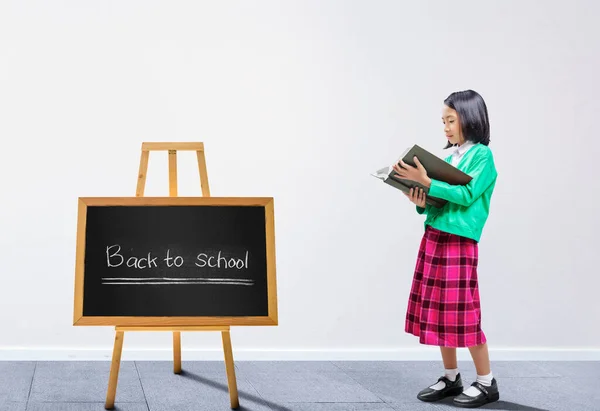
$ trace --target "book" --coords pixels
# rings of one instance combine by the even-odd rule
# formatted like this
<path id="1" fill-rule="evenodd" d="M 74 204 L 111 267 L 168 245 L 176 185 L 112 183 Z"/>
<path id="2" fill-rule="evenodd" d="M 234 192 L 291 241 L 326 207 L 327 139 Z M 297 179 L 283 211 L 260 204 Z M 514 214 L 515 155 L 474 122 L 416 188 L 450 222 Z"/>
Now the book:
<path id="1" fill-rule="evenodd" d="M 445 182 L 452 185 L 467 185 L 473 178 L 439 157 L 417 145 L 413 145 L 405 150 L 396 162 L 398 165 L 401 161 L 416 168 L 414 157 L 416 156 L 427 172 L 428 176 L 432 179 Z M 408 194 L 411 188 L 421 188 L 426 194 L 426 203 L 437 208 L 443 207 L 447 202 L 447 200 L 427 195 L 430 189 L 417 182 L 401 178 L 394 170 L 392 166 L 382 168 L 371 174 L 385 183 L 402 191 Z"/>

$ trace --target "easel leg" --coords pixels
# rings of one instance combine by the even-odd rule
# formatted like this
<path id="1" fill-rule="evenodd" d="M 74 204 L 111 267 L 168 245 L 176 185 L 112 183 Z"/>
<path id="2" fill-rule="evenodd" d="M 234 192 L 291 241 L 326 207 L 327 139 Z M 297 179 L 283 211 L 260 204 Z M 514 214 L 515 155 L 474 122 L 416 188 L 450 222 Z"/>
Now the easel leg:
<path id="1" fill-rule="evenodd" d="M 174 373 L 176 374 L 180 374 L 182 369 L 181 360 L 181 333 L 179 332 L 173 332 L 173 345 L 174 367 Z"/>
<path id="2" fill-rule="evenodd" d="M 202 195 L 207 197 L 210 196 L 210 190 L 208 180 L 206 162 L 204 154 L 204 151 L 197 151 L 197 157 L 200 179 L 201 185 Z"/>
<path id="3" fill-rule="evenodd" d="M 117 331 L 115 337 L 111 368 L 110 373 L 109 382 L 105 406 L 105 409 L 113 409 L 115 400 L 117 384 L 121 358 L 124 334 L 125 333 L 121 331 Z"/>
<path id="4" fill-rule="evenodd" d="M 169 150 L 168 153 L 169 182 L 169 196 L 173 197 L 177 196 L 178 189 L 177 174 L 177 154 L 176 150 Z"/>
<path id="5" fill-rule="evenodd" d="M 144 195 L 146 179 L 148 167 L 149 157 L 149 151 L 145 151 L 143 150 L 141 154 L 140 161 L 138 177 L 137 185 L 136 190 L 136 196 L 139 197 Z"/>
<path id="6" fill-rule="evenodd" d="M 222 336 L 223 346 L 228 383 L 230 398 L 231 408 L 236 410 L 239 406 L 239 403 L 237 386 L 234 363 L 232 351 L 232 346 L 230 336 L 230 331 L 222 331 Z"/>

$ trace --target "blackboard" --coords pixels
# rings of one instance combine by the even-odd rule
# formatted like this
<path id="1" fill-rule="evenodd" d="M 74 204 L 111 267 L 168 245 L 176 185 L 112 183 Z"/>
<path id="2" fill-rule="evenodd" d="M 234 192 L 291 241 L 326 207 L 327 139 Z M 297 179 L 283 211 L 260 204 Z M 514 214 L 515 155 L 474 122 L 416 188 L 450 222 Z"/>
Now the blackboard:
<path id="1" fill-rule="evenodd" d="M 107 197 L 101 198 L 79 198 L 74 325 L 277 325 L 273 198 L 159 197 Z"/>

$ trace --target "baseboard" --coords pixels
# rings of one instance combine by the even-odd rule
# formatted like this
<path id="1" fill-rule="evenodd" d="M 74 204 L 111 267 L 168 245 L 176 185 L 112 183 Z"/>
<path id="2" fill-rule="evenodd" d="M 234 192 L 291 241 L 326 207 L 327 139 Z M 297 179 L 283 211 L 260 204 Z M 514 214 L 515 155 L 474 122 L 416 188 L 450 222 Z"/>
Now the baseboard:
<path id="1" fill-rule="evenodd" d="M 439 361 L 439 350 L 435 347 L 402 348 L 398 349 L 338 349 L 306 350 L 300 349 L 290 350 L 274 349 L 270 350 L 248 349 L 238 349 L 234 349 L 234 360 L 239 361 L 396 361 Z M 112 357 L 112 349 L 50 348 L 26 348 L 0 347 L 0 361 L 110 361 Z M 493 361 L 600 361 L 600 348 L 490 348 L 490 356 Z M 122 354 L 122 361 L 172 361 L 172 350 L 167 348 L 162 349 L 124 348 Z M 182 346 L 182 360 L 197 361 L 223 361 L 223 353 L 221 349 L 188 349 Z M 459 359 L 470 360 L 468 349 L 459 349 L 458 353 Z"/>

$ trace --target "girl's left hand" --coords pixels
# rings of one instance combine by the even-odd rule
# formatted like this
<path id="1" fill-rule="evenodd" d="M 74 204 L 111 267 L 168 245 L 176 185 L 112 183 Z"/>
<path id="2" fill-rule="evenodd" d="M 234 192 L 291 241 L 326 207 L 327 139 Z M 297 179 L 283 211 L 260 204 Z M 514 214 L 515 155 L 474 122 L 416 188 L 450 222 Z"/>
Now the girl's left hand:
<path id="1" fill-rule="evenodd" d="M 429 187 L 431 182 L 430 178 L 428 177 L 427 172 L 420 162 L 415 155 L 414 159 L 416 167 L 411 166 L 400 160 L 401 167 L 394 163 L 393 169 L 401 178 L 410 180 L 415 181 L 422 184 L 427 187 Z"/>

